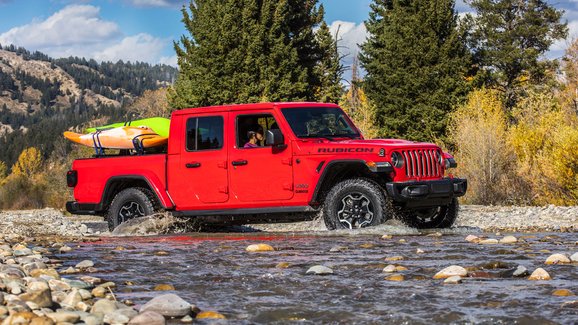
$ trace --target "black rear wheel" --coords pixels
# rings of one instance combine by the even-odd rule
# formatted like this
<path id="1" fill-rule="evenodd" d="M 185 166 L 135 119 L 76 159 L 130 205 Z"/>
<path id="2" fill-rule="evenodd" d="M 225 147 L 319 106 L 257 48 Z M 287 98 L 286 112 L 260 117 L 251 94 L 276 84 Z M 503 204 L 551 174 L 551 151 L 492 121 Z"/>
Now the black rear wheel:
<path id="1" fill-rule="evenodd" d="M 352 229 L 363 228 L 378 225 L 386 221 L 389 215 L 386 206 L 386 198 L 380 186 L 369 180 L 360 178 L 356 178 L 343 181 L 334 186 L 328 194 L 324 203 L 323 214 L 325 225 L 329 230 L 340 229 Z"/>
<path id="2" fill-rule="evenodd" d="M 149 190 L 144 188 L 127 188 L 118 193 L 113 200 L 107 214 L 107 220 L 109 228 L 111 231 L 122 223 L 128 220 L 140 217 L 154 214 L 158 209 L 153 193 Z"/>

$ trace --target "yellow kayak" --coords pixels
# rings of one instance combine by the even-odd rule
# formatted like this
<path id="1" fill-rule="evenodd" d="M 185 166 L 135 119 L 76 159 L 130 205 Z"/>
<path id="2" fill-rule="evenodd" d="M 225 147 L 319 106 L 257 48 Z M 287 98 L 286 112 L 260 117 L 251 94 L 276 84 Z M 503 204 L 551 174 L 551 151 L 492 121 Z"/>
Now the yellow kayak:
<path id="1" fill-rule="evenodd" d="M 123 126 L 106 130 L 93 132 L 88 134 L 81 134 L 73 132 L 64 132 L 64 137 L 76 143 L 90 147 L 104 149 L 133 149 L 157 147 L 166 144 L 169 138 L 160 136 L 150 128 L 142 126 L 138 127 L 128 126 Z"/>

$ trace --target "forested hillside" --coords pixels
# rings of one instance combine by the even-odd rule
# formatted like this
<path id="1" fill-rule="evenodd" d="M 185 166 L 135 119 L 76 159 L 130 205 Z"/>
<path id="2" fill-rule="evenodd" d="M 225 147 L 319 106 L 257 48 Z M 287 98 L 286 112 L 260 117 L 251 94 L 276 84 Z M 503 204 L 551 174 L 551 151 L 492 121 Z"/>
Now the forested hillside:
<path id="1" fill-rule="evenodd" d="M 53 59 L 40 52 L 30 52 L 25 49 L 12 46 L 0 47 L 0 161 L 4 161 L 7 166 L 12 166 L 22 151 L 28 147 L 37 147 L 47 159 L 64 130 L 96 120 L 104 122 L 110 119 L 118 119 L 125 115 L 125 108 L 146 91 L 170 85 L 176 77 L 177 70 L 171 66 L 163 65 L 152 66 L 146 63 L 116 62 L 99 62 L 76 57 Z"/>

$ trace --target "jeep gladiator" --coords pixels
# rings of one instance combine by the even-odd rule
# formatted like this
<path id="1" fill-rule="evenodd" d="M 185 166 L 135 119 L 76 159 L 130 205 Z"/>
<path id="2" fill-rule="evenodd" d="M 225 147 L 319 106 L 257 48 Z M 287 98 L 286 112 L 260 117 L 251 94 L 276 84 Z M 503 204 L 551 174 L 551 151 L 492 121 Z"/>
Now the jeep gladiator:
<path id="1" fill-rule="evenodd" d="M 466 193 L 467 181 L 448 174 L 448 169 L 456 166 L 453 157 L 434 144 L 391 139 L 366 139 L 338 105 L 317 103 L 260 103 L 175 110 L 171 118 L 168 145 L 148 152 L 124 150 L 114 154 L 99 154 L 91 158 L 75 160 L 67 176 L 67 185 L 74 188 L 74 201 L 66 203 L 67 210 L 74 214 L 93 214 L 105 216 L 111 229 L 129 219 L 153 214 L 163 210 L 178 216 L 194 217 L 207 222 L 228 222 L 243 223 L 303 220 L 321 213 L 328 229 L 359 228 L 381 224 L 394 216 L 411 226 L 419 228 L 446 228 L 454 224 L 458 211 L 458 198 Z"/>

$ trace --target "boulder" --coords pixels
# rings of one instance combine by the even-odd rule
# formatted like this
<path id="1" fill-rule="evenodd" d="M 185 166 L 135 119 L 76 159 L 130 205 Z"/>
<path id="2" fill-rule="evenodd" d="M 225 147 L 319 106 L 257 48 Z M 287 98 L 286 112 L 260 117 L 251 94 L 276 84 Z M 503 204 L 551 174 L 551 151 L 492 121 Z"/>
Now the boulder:
<path id="1" fill-rule="evenodd" d="M 334 273 L 332 269 L 328 267 L 321 265 L 315 265 L 317 266 L 310 267 L 306 272 L 306 274 L 325 275 L 332 274 Z"/>
<path id="2" fill-rule="evenodd" d="M 39 290 L 30 291 L 19 296 L 20 299 L 27 302 L 31 302 L 35 304 L 40 308 L 50 307 L 53 303 L 52 299 L 51 290 L 48 288 L 44 288 Z"/>
<path id="3" fill-rule="evenodd" d="M 164 317 L 160 314 L 156 312 L 152 311 L 144 311 L 131 319 L 128 324 L 131 325 L 165 325 L 166 321 Z"/>
<path id="4" fill-rule="evenodd" d="M 566 255 L 562 254 L 552 254 L 546 259 L 545 263 L 546 265 L 561 264 L 567 264 L 572 262 L 570 260 Z"/>
<path id="5" fill-rule="evenodd" d="M 148 311 L 152 311 L 167 317 L 181 317 L 187 315 L 191 312 L 191 305 L 176 294 L 166 294 L 155 297 L 151 300 L 141 307 L 140 312 Z"/>
<path id="6" fill-rule="evenodd" d="M 530 275 L 529 280 L 551 280 L 551 277 L 548 272 L 541 268 L 538 268 Z"/>
<path id="7" fill-rule="evenodd" d="M 466 269 L 460 266 L 453 265 L 448 267 L 447 267 L 434 275 L 434 279 L 445 279 L 454 276 L 459 276 L 463 277 L 467 276 L 468 272 Z"/>
<path id="8" fill-rule="evenodd" d="M 249 245 L 246 249 L 247 252 L 259 252 L 270 251 L 274 251 L 274 248 L 271 246 L 267 244 L 251 244 L 253 245 Z"/>

